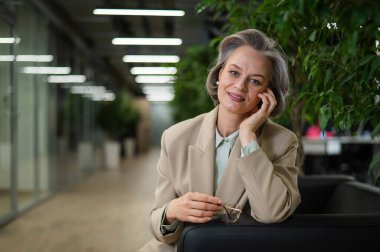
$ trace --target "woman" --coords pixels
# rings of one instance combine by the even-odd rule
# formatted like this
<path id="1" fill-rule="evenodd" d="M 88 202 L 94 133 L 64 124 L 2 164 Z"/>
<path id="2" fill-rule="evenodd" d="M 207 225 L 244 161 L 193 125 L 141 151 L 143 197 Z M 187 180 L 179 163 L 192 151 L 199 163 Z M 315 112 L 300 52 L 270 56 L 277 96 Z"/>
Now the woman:
<path id="1" fill-rule="evenodd" d="M 161 153 L 157 168 L 158 172 L 158 181 L 155 194 L 155 201 L 151 216 L 151 230 L 156 239 L 144 247 L 143 251 L 174 251 L 185 222 L 198 223 L 205 223 L 211 220 L 226 203 L 239 209 L 257 220 L 266 223 L 281 222 L 291 215 L 300 202 L 300 196 L 297 186 L 297 178 L 298 170 L 295 164 L 298 143 L 294 133 L 270 121 L 268 117 L 277 115 L 283 110 L 289 83 L 286 62 L 276 48 L 275 42 L 258 30 L 248 29 L 227 37 L 220 43 L 217 63 L 211 70 L 207 79 L 207 90 L 217 106 L 212 111 L 172 126 L 163 133 Z"/>

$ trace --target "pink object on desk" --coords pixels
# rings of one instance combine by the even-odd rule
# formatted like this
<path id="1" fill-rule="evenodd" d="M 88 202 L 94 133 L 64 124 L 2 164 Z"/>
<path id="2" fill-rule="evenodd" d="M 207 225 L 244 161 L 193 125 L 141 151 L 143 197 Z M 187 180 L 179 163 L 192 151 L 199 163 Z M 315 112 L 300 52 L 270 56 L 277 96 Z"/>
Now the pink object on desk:
<path id="1" fill-rule="evenodd" d="M 315 139 L 319 139 L 321 135 L 321 131 L 319 127 L 314 125 L 310 126 L 307 130 L 306 135 L 308 138 Z"/>

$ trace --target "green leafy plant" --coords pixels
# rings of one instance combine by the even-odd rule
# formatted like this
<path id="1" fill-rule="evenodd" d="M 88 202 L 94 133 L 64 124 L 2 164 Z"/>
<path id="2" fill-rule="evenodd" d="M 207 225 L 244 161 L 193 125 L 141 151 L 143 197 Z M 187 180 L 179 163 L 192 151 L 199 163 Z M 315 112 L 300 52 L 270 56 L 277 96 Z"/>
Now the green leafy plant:
<path id="1" fill-rule="evenodd" d="M 329 122 L 333 124 L 335 129 L 344 133 L 354 134 L 360 125 L 367 124 L 373 129 L 378 129 L 380 124 L 380 106 L 379 102 L 380 88 L 379 81 L 380 77 L 380 2 L 370 0 L 350 1 L 306 0 L 291 1 L 283 0 L 246 1 L 234 0 L 203 0 L 198 6 L 199 11 L 206 9 L 213 10 L 217 19 L 223 14 L 226 20 L 223 31 L 229 33 L 248 28 L 256 28 L 265 32 L 271 37 L 276 38 L 288 57 L 292 89 L 288 99 L 288 107 L 286 112 L 277 120 L 286 124 L 296 133 L 300 140 L 304 123 L 308 121 L 312 123 L 318 120 L 323 131 Z M 376 155 L 371 164 L 371 171 L 379 162 L 379 154 Z M 299 158 L 302 162 L 302 152 Z M 378 172 L 376 179 L 380 176 Z"/>
<path id="2" fill-rule="evenodd" d="M 208 95 L 205 86 L 208 70 L 212 62 L 215 58 L 217 49 L 209 45 L 202 45 L 200 46 L 194 46 L 187 49 L 182 59 L 177 65 L 177 80 L 174 86 L 175 97 L 171 103 L 174 115 L 174 119 L 177 121 L 181 121 L 209 111 L 214 107 L 212 100 Z"/>
<path id="3" fill-rule="evenodd" d="M 121 96 L 117 96 L 115 100 L 111 101 L 103 102 L 100 105 L 97 116 L 97 120 L 100 126 L 106 133 L 109 138 L 115 140 L 128 136 L 134 136 L 136 133 L 136 128 L 141 116 L 138 110 L 134 107 L 130 101 L 124 100 Z"/>

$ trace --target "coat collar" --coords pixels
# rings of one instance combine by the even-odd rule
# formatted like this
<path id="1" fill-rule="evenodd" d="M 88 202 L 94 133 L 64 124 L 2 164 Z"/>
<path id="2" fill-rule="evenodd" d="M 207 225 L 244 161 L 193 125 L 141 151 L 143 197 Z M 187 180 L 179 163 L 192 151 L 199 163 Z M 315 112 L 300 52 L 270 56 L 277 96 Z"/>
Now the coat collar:
<path id="1" fill-rule="evenodd" d="M 218 114 L 218 106 L 213 109 L 213 110 L 206 114 L 202 123 L 197 140 L 196 141 L 195 146 L 201 150 L 204 151 L 208 150 L 210 142 L 211 141 L 215 146 L 215 134 L 216 122 Z"/>

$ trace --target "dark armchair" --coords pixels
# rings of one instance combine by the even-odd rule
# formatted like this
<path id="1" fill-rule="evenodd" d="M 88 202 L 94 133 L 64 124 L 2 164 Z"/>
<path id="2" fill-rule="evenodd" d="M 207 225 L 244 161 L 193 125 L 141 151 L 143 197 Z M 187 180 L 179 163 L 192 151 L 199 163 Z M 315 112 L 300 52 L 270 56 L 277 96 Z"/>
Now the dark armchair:
<path id="1" fill-rule="evenodd" d="M 380 216 L 380 189 L 354 180 L 351 176 L 340 175 L 318 175 L 314 176 L 299 177 L 299 185 L 302 201 L 292 217 L 281 223 L 273 224 L 265 224 L 257 222 L 251 217 L 242 215 L 238 222 L 232 225 L 227 225 L 220 222 L 211 222 L 206 224 L 188 225 L 184 230 L 178 245 L 178 252 L 212 252 L 249 251 L 260 252 L 289 251 L 293 252 L 300 251 L 368 251 L 370 247 L 377 250 L 380 244 Z"/>

